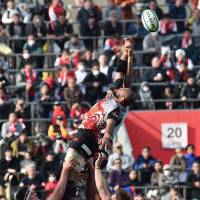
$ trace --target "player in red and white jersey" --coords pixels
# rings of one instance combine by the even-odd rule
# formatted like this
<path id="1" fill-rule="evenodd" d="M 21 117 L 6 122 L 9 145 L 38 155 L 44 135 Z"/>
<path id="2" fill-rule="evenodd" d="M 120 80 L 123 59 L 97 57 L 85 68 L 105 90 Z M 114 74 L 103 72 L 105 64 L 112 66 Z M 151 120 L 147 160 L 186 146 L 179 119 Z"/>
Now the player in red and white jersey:
<path id="1" fill-rule="evenodd" d="M 123 119 L 126 113 L 127 106 L 133 102 L 133 93 L 131 89 L 132 71 L 132 52 L 133 40 L 127 39 L 124 43 L 124 50 L 116 67 L 115 79 L 110 90 L 108 92 L 105 98 L 96 103 L 84 116 L 83 120 L 81 124 L 70 145 L 65 159 L 68 160 L 75 159 L 77 162 L 75 169 L 80 172 L 86 160 L 94 156 L 101 149 L 111 149 L 111 142 L 113 135 L 114 130 L 120 123 Z M 104 130 L 103 138 L 102 138 L 99 143 L 98 139 L 99 133 Z"/>

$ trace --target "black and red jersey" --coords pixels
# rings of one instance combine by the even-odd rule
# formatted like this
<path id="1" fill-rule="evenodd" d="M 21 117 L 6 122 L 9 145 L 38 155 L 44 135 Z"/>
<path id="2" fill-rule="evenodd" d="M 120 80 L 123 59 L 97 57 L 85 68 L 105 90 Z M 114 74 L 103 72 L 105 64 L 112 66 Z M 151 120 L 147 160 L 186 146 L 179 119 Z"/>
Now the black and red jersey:
<path id="1" fill-rule="evenodd" d="M 111 95 L 110 97 L 106 97 L 98 102 L 84 115 L 83 120 L 79 128 L 84 129 L 91 130 L 89 131 L 93 133 L 97 136 L 99 133 L 100 132 L 106 128 L 106 122 L 108 119 L 112 119 L 116 120 L 116 125 L 118 125 L 122 120 L 125 115 L 126 111 L 126 107 L 123 107 L 115 101 L 115 100 Z"/>

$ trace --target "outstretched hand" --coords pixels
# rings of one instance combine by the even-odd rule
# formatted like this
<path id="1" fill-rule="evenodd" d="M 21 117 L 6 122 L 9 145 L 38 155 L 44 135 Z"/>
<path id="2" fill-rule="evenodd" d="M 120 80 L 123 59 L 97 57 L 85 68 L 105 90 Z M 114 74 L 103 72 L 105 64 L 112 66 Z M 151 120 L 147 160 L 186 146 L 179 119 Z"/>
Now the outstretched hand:
<path id="1" fill-rule="evenodd" d="M 100 152 L 102 153 L 98 153 L 98 157 L 95 163 L 95 166 L 100 166 L 103 162 L 103 161 L 107 159 L 107 157 L 104 153 Z"/>
<path id="2" fill-rule="evenodd" d="M 134 43 L 134 42 L 133 38 L 127 38 L 129 39 L 125 39 L 124 44 L 125 50 L 128 54 L 128 51 L 132 50 L 130 51 L 132 51 Z"/>
<path id="3" fill-rule="evenodd" d="M 68 171 L 69 171 L 75 167 L 77 161 L 73 159 L 74 160 L 69 160 L 64 162 L 63 165 L 63 170 Z"/>

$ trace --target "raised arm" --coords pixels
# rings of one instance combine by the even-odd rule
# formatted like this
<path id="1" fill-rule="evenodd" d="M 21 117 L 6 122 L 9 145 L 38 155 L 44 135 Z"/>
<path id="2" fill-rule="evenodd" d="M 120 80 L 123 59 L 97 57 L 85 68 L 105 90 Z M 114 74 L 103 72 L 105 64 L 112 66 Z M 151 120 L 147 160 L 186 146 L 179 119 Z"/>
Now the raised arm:
<path id="1" fill-rule="evenodd" d="M 126 39 L 124 43 L 124 50 L 122 54 L 118 63 L 117 63 L 115 76 L 114 78 L 114 82 L 121 80 L 123 81 L 125 87 L 130 87 L 131 85 L 133 72 L 132 69 L 132 62 L 133 40 L 131 39 Z"/>
<path id="2" fill-rule="evenodd" d="M 59 181 L 55 189 L 51 195 L 47 200 L 61 200 L 63 198 L 65 191 L 67 183 L 68 176 L 69 172 L 75 165 L 76 161 L 72 160 L 63 164 L 63 167 Z"/>
<path id="3" fill-rule="evenodd" d="M 97 189 L 102 200 L 111 200 L 110 194 L 106 186 L 106 184 L 103 176 L 101 172 L 100 166 L 103 161 L 105 158 L 104 159 L 104 154 L 100 153 L 99 153 L 97 161 L 95 163 L 95 181 Z"/>

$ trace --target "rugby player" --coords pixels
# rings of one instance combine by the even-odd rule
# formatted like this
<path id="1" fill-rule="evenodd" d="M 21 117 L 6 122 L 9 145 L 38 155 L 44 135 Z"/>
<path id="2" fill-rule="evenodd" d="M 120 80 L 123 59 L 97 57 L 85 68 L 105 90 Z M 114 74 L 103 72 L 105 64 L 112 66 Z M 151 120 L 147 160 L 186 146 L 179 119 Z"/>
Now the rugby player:
<path id="1" fill-rule="evenodd" d="M 111 88 L 107 93 L 106 97 L 99 101 L 84 115 L 82 123 L 79 127 L 78 132 L 74 137 L 70 145 L 65 159 L 66 161 L 74 159 L 77 162 L 75 168 L 76 172 L 80 172 L 83 167 L 86 160 L 92 157 L 98 153 L 102 149 L 107 150 L 111 150 L 111 141 L 113 140 L 115 132 L 115 127 L 119 126 L 124 117 L 126 113 L 127 108 L 133 101 L 133 93 L 131 89 L 132 73 L 132 57 L 133 41 L 130 39 L 126 39 L 124 42 L 124 49 L 116 68 L 115 78 Z M 104 134 L 101 140 L 99 142 L 98 139 L 99 133 L 104 130 Z M 74 180 L 74 176 L 72 176 L 71 180 Z"/>

